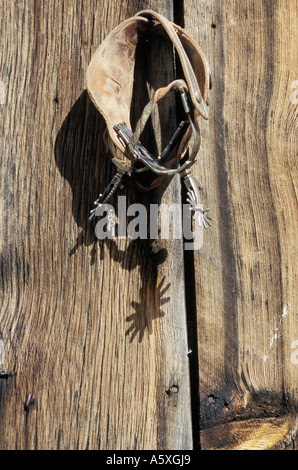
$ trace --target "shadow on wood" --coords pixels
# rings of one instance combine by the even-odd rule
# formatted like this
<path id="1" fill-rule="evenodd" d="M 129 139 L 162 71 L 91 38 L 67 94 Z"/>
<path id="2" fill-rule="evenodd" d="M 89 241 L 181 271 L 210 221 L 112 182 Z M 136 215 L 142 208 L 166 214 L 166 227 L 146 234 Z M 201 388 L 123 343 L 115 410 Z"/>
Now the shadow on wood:
<path id="1" fill-rule="evenodd" d="M 104 150 L 103 143 L 103 134 L 105 127 L 105 122 L 94 106 L 86 90 L 85 90 L 75 103 L 64 121 L 57 135 L 55 146 L 55 158 L 57 166 L 61 174 L 69 183 L 71 187 L 73 196 L 72 205 L 72 212 L 75 222 L 82 229 L 74 246 L 69 254 L 73 255 L 82 244 L 88 246 L 95 242 L 94 226 L 88 222 L 89 213 L 92 206 L 92 202 L 97 198 L 95 185 L 101 187 L 105 187 L 112 165 Z"/>
<path id="2" fill-rule="evenodd" d="M 167 257 L 167 249 L 159 248 L 156 240 L 144 239 L 130 240 L 124 249 L 119 248 L 117 241 L 113 239 L 96 240 L 94 223 L 88 221 L 89 213 L 92 206 L 91 201 L 97 199 L 95 185 L 102 191 L 111 177 L 113 166 L 103 146 L 103 135 L 105 128 L 105 123 L 102 117 L 91 101 L 86 89 L 73 106 L 63 123 L 58 133 L 55 144 L 55 160 L 61 174 L 70 184 L 73 196 L 72 205 L 72 213 L 75 221 L 81 231 L 73 247 L 69 252 L 69 256 L 73 256 L 81 245 L 89 246 L 93 244 L 91 264 L 94 264 L 98 248 L 101 262 L 104 256 L 104 244 L 108 249 L 110 258 L 126 270 L 132 270 L 139 266 L 141 273 L 142 284 L 139 291 L 140 302 L 132 301 L 131 306 L 135 312 L 127 316 L 128 328 L 126 334 L 131 336 L 131 341 L 138 335 L 141 342 L 146 329 L 152 333 L 152 320 L 165 314 L 158 308 L 153 308 L 154 317 L 147 315 L 148 304 L 158 302 L 160 294 L 165 294 L 171 284 L 164 285 L 164 279 L 157 287 L 157 266 L 163 263 Z M 133 192 L 137 202 L 142 198 L 142 194 Z M 161 305 L 170 300 L 163 297 L 159 300 Z"/>

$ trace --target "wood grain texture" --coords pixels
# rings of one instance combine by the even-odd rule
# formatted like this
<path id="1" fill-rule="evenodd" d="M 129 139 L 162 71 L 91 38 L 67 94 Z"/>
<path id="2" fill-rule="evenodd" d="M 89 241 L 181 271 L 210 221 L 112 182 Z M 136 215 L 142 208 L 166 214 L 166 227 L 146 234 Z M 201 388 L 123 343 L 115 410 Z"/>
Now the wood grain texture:
<path id="1" fill-rule="evenodd" d="M 114 240 L 96 244 L 93 225 L 86 222 L 93 202 L 115 172 L 103 146 L 104 121 L 91 102 L 85 89 L 85 74 L 93 53 L 109 32 L 122 21 L 142 9 L 150 7 L 172 19 L 172 2 L 71 0 L 45 2 L 32 0 L 13 2 L 1 0 L 0 16 L 1 30 L 0 79 L 5 85 L 5 104 L 0 106 L 1 142 L 1 280 L 0 338 L 4 349 L 1 368 L 11 374 L 6 380 L 0 380 L 0 449 L 190 449 L 192 444 L 183 269 L 183 247 L 181 239 L 164 246 L 153 245 L 149 240 Z M 174 179 L 154 195 L 156 201 L 180 202 L 180 180 Z M 162 47 L 152 79 L 158 81 L 170 78 L 163 71 L 168 68 L 173 74 L 173 63 L 166 50 L 164 68 Z M 168 106 L 162 116 L 169 131 L 176 126 L 174 114 Z M 128 202 L 149 203 L 151 196 L 137 194 L 128 189 Z M 165 137 L 161 135 L 156 146 L 162 146 Z M 178 393 L 170 393 L 173 385 L 178 386 Z"/>
<path id="2" fill-rule="evenodd" d="M 297 260 L 297 107 L 294 103 L 292 84 L 298 77 L 298 53 L 296 45 L 298 38 L 298 3 L 278 0 L 271 2 L 250 0 L 246 2 L 185 2 L 185 27 L 201 45 L 210 63 L 213 80 L 209 121 L 202 125 L 202 146 L 195 174 L 206 189 L 208 203 L 213 215 L 213 226 L 205 235 L 202 250 L 194 255 L 199 368 L 199 414 L 202 449 L 258 449 L 297 448 L 297 424 L 298 372 L 295 351 L 298 343 Z"/>
<path id="3" fill-rule="evenodd" d="M 0 186 L 0 287 L 0 388 L 0 449 L 217 449 L 297 449 L 298 352 L 297 299 L 297 109 L 294 92 L 298 74 L 298 1 L 273 0 L 175 2 L 163 0 L 66 0 L 9 2 L 0 0 L 0 80 L 4 85 L 4 99 L 0 95 L 1 159 Z M 103 145 L 104 122 L 86 93 L 85 72 L 96 49 L 109 32 L 122 21 L 143 8 L 151 8 L 184 25 L 190 35 L 196 39 L 208 58 L 213 78 L 208 121 L 201 121 L 202 145 L 194 172 L 206 190 L 204 197 L 212 212 L 213 225 L 204 235 L 203 247 L 197 253 L 183 252 L 182 240 L 143 240 L 117 239 L 99 243 L 94 236 L 94 224 L 87 223 L 90 208 L 115 171 Z M 162 42 L 154 44 L 148 57 L 152 64 L 135 83 L 135 99 L 145 86 L 149 97 L 156 87 L 169 83 L 175 73 L 169 46 Z M 129 188 L 118 191 L 120 195 L 128 194 L 128 203 L 181 203 L 180 178 L 174 177 L 152 194 L 140 194 Z M 170 96 L 152 117 L 157 149 L 162 149 L 175 128 L 175 103 Z"/>

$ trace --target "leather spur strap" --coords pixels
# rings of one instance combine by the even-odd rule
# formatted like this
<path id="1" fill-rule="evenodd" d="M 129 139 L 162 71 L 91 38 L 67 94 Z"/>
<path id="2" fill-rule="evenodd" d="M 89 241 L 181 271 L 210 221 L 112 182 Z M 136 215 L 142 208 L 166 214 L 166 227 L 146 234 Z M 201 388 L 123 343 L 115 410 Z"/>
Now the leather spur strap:
<path id="1" fill-rule="evenodd" d="M 197 202 L 198 192 L 189 170 L 195 160 L 200 145 L 199 116 L 208 119 L 208 93 L 210 86 L 210 71 L 205 57 L 200 48 L 185 30 L 154 11 L 144 10 L 126 20 L 113 30 L 97 49 L 89 65 L 87 72 L 87 89 L 94 104 L 105 119 L 106 125 L 105 142 L 113 162 L 117 169 L 117 173 L 105 191 L 95 203 L 97 205 L 107 201 L 116 189 L 125 173 L 135 179 L 139 173 L 150 172 L 155 176 L 146 184 L 137 181 L 138 188 L 145 191 L 156 187 L 166 175 L 181 174 L 187 187 L 189 200 L 195 212 L 193 200 Z M 137 48 L 151 37 L 161 37 L 172 44 L 180 63 L 181 77 L 155 90 L 132 129 L 132 118 L 135 76 L 138 72 Z M 169 139 L 169 143 L 160 155 L 155 156 L 142 143 L 140 139 L 150 116 L 156 104 L 173 90 L 180 95 L 186 119 L 181 122 L 176 131 Z M 207 219 L 204 214 L 202 220 L 204 227 Z M 187 152 L 192 137 L 191 151 Z M 91 219 L 95 213 L 96 207 L 91 213 Z M 183 164 L 178 163 L 184 158 Z"/>

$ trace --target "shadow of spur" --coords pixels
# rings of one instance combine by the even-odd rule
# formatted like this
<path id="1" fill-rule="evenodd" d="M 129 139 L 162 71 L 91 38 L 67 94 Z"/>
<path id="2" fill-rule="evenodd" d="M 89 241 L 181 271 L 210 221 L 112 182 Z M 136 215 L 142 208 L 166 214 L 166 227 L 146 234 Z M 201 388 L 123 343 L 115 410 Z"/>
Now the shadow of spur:
<path id="1" fill-rule="evenodd" d="M 121 268 L 130 271 L 138 267 L 141 281 L 138 300 L 131 301 L 131 312 L 127 318 L 128 325 L 127 334 L 131 336 L 132 341 L 137 335 L 141 342 L 145 331 L 152 332 L 152 321 L 163 314 L 160 307 L 170 300 L 165 296 L 170 285 L 158 281 L 158 265 L 162 264 L 167 258 L 167 250 L 150 238 L 131 240 L 125 249 L 120 249 L 118 243 L 113 239 L 98 240 L 95 233 L 95 221 L 89 222 L 90 211 L 93 207 L 99 193 L 103 191 L 115 173 L 115 168 L 108 155 L 105 147 L 103 137 L 106 126 L 105 121 L 92 102 L 86 89 L 77 100 L 66 117 L 57 135 L 55 143 L 55 161 L 61 175 L 70 185 L 72 192 L 71 212 L 76 224 L 80 229 L 78 237 L 74 241 L 68 256 L 73 256 L 80 246 L 88 246 L 93 245 L 91 252 L 91 265 L 95 263 L 98 250 L 100 261 L 104 255 L 104 244 L 108 250 L 109 255 Z M 128 181 L 124 182 L 129 201 L 148 203 L 148 198 L 146 194 L 134 191 Z"/>
<path id="2" fill-rule="evenodd" d="M 55 143 L 55 160 L 60 173 L 70 184 L 72 192 L 72 214 L 75 221 L 80 230 L 77 240 L 74 240 L 73 248 L 68 255 L 73 255 L 81 245 L 88 246 L 95 243 L 94 225 L 89 222 L 89 214 L 95 200 L 98 196 L 99 189 L 104 189 L 113 173 L 112 163 L 108 157 L 103 140 L 103 134 L 106 127 L 105 121 L 92 102 L 86 89 L 77 100 L 69 112 L 62 125 L 57 135 Z"/>
<path id="3" fill-rule="evenodd" d="M 103 192 L 115 174 L 116 170 L 106 149 L 103 136 L 106 129 L 106 124 L 104 119 L 92 102 L 86 89 L 80 96 L 70 110 L 57 134 L 55 142 L 55 161 L 61 175 L 69 183 L 72 193 L 71 211 L 76 224 L 80 230 L 78 237 L 74 242 L 69 254 L 71 257 L 81 245 L 89 246 L 97 244 L 97 240 L 95 232 L 96 218 L 91 222 L 89 220 L 90 212 L 100 192 Z M 148 194 L 134 190 L 128 178 L 123 177 L 123 182 L 128 203 L 132 202 L 148 204 Z M 109 240 L 105 240 L 113 258 L 117 258 L 119 263 L 119 254 L 115 248 L 115 243 L 109 243 Z M 108 203 L 116 204 L 115 194 Z"/>

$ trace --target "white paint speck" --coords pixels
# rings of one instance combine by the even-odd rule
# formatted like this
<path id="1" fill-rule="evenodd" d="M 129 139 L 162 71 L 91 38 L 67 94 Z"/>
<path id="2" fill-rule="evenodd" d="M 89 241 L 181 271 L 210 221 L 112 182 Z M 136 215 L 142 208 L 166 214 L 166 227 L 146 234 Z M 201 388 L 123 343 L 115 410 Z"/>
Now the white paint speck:
<path id="1" fill-rule="evenodd" d="M 274 331 L 270 331 L 270 335 L 269 346 L 267 353 L 263 357 L 263 363 L 267 362 L 271 350 L 275 342 L 280 338 L 281 334 L 280 330 L 282 325 L 283 320 L 286 318 L 289 313 L 291 309 L 289 304 L 285 304 L 283 307 L 283 312 L 280 320 L 278 326 L 274 327 Z"/>
<path id="2" fill-rule="evenodd" d="M 0 80 L 0 105 L 6 104 L 5 103 L 5 87 L 6 89 L 4 82 Z"/>

